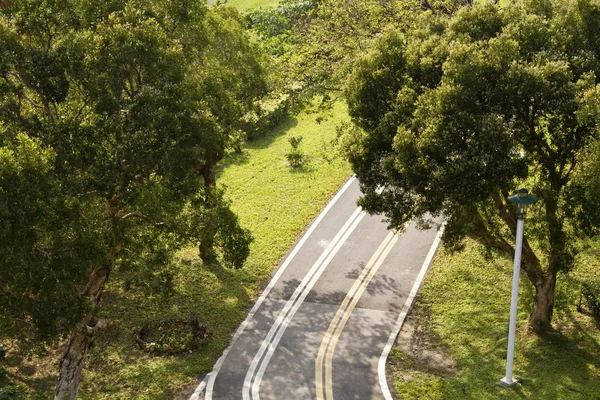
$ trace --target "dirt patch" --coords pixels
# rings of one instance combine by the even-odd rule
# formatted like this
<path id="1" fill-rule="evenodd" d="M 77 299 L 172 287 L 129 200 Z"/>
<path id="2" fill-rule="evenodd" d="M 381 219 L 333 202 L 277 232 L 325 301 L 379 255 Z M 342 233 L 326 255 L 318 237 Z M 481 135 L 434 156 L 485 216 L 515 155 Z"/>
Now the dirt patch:
<path id="1" fill-rule="evenodd" d="M 459 370 L 457 363 L 450 354 L 448 349 L 430 329 L 431 317 L 431 306 L 417 299 L 411 311 L 407 317 L 399 334 L 389 358 L 387 367 L 388 379 L 393 376 L 397 379 L 407 381 L 413 380 L 416 371 L 442 377 L 449 377 L 456 376 Z M 393 389 L 393 383 L 388 386 Z"/>
<path id="2" fill-rule="evenodd" d="M 173 400 L 189 400 L 189 399 L 195 391 L 199 384 L 204 378 L 204 376 L 202 376 L 198 378 L 197 382 L 187 385 L 184 387 L 178 392 Z M 202 395 L 201 398 L 203 398 Z"/>
<path id="3" fill-rule="evenodd" d="M 181 318 L 174 317 L 147 322 L 141 329 L 135 330 L 134 334 L 137 345 L 142 350 L 150 354 L 157 355 L 175 355 L 194 351 L 205 345 L 208 341 L 211 335 L 207 327 L 199 322 L 199 317 L 193 313 L 188 318 L 179 317 Z"/>

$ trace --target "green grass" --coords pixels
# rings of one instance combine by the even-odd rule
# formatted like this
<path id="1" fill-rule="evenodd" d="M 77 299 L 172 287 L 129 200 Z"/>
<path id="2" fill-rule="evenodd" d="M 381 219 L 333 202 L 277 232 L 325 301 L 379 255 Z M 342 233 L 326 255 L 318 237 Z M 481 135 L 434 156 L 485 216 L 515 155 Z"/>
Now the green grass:
<path id="1" fill-rule="evenodd" d="M 201 374 L 208 372 L 229 342 L 233 332 L 245 317 L 248 309 L 282 258 L 308 224 L 321 210 L 350 174 L 349 166 L 340 160 L 330 164 L 322 158 L 323 148 L 335 135 L 335 125 L 347 116 L 345 108 L 338 104 L 333 111 L 333 117 L 318 124 L 312 114 L 289 119 L 274 131 L 248 144 L 241 155 L 233 155 L 225 160 L 219 172 L 218 183 L 224 185 L 243 226 L 251 230 L 255 238 L 251 246 L 251 255 L 241 270 L 226 269 L 218 264 L 203 266 L 197 255 L 197 249 L 191 248 L 181 253 L 176 268 L 176 287 L 174 293 L 148 297 L 111 286 L 106 295 L 104 312 L 111 323 L 111 331 L 106 340 L 101 341 L 91 353 L 80 394 L 81 399 L 171 399 L 186 385 L 196 385 Z M 194 354 L 164 357 L 150 356 L 137 349 L 132 332 L 146 321 L 172 316 L 185 316 L 191 312 L 196 313 L 213 334 L 206 347 Z M 290 147 L 287 138 L 291 135 L 303 135 L 303 140 L 299 148 L 308 155 L 309 162 L 303 167 L 293 170 L 285 164 L 284 154 Z"/>
<path id="2" fill-rule="evenodd" d="M 248 310 L 273 271 L 308 224 L 314 219 L 351 173 L 348 164 L 341 161 L 327 162 L 323 157 L 327 145 L 335 136 L 335 127 L 339 122 L 348 118 L 346 108 L 338 103 L 334 108 L 330 119 L 317 123 L 315 113 L 287 119 L 281 126 L 246 145 L 242 154 L 232 155 L 224 160 L 218 175 L 218 183 L 227 187 L 227 194 L 244 227 L 250 229 L 254 236 L 250 255 L 243 269 L 232 270 L 215 263 L 203 266 L 194 247 L 180 252 L 173 267 L 174 291 L 145 296 L 139 289 L 127 290 L 117 284 L 120 271 L 115 271 L 104 295 L 101 313 L 110 322 L 107 335 L 98 339 L 87 360 L 79 399 L 172 399 L 184 389 L 193 390 L 203 374 L 208 373 L 230 341 L 233 332 L 246 316 Z M 146 322 L 188 317 L 192 312 L 210 331 L 211 337 L 203 348 L 190 354 L 174 356 L 152 356 L 137 348 L 134 335 Z M 54 349 L 49 355 L 39 356 L 10 352 L 5 362 L 8 372 L 8 383 L 17 385 L 28 399 L 52 398 L 60 353 Z M 284 153 L 291 148 L 287 138 L 292 135 L 304 137 L 299 149 L 308 155 L 308 162 L 301 168 L 292 169 L 285 164 Z"/>
<path id="3" fill-rule="evenodd" d="M 430 334 L 436 338 L 435 345 L 444 349 L 456 362 L 458 370 L 450 374 L 440 374 L 424 369 L 414 372 L 405 369 L 413 363 L 410 354 L 403 354 L 397 349 L 392 353 L 391 366 L 394 386 L 399 399 L 600 399 L 600 333 L 590 317 L 576 311 L 577 295 L 571 279 L 563 275 L 559 277 L 554 321 L 561 334 L 541 338 L 527 331 L 526 327 L 533 291 L 526 278 L 521 280 L 514 374 L 527 379 L 513 391 L 496 386 L 497 381 L 504 376 L 512 273 L 512 261 L 507 259 L 488 260 L 483 257 L 476 244 L 470 243 L 464 252 L 451 255 L 442 250 L 436 259 L 422 290 L 417 311 L 427 309 Z"/>
<path id="4" fill-rule="evenodd" d="M 278 5 L 278 0 L 227 0 L 227 4 L 238 8 L 238 10 L 243 11 L 247 10 L 251 8 L 266 7 L 270 7 Z"/>

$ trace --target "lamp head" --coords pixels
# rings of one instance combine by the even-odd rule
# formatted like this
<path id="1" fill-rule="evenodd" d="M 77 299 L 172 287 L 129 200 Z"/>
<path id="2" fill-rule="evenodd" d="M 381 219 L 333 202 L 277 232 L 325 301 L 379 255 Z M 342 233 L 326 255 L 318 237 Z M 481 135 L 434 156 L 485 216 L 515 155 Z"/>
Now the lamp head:
<path id="1" fill-rule="evenodd" d="M 508 196 L 508 200 L 513 204 L 517 205 L 518 209 L 518 217 L 523 218 L 526 213 L 529 206 L 534 204 L 537 202 L 537 198 L 529 193 L 526 188 L 521 188 L 518 192 L 512 195 Z"/>

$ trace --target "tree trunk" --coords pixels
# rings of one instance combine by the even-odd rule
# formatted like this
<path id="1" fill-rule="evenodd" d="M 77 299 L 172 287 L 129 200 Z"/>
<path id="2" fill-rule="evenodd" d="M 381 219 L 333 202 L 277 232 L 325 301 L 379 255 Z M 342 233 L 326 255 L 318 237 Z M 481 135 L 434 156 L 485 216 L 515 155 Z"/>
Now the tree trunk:
<path id="1" fill-rule="evenodd" d="M 88 314 L 70 338 L 64 353 L 60 362 L 60 370 L 59 379 L 55 395 L 55 400 L 72 400 L 76 399 L 81 381 L 85 355 L 92 345 L 95 337 L 100 332 L 106 330 L 107 324 L 105 320 L 99 320 L 92 314 Z M 105 285 L 113 268 L 115 259 L 121 248 L 120 243 L 115 246 L 113 251 L 107 256 L 105 264 L 93 270 L 87 283 L 82 295 L 89 298 L 94 309 L 99 305 L 103 291 Z"/>
<path id="2" fill-rule="evenodd" d="M 210 238 L 206 238 L 202 240 L 201 239 L 199 246 L 199 255 L 201 259 L 205 262 L 212 260 L 214 257 L 214 241 Z"/>
<path id="3" fill-rule="evenodd" d="M 60 371 L 59 380 L 55 396 L 55 400 L 76 400 L 81 380 L 85 356 L 92 345 L 95 336 L 100 330 L 105 330 L 107 326 L 105 320 L 96 320 L 93 326 L 86 324 L 78 329 L 71 337 L 60 363 Z"/>
<path id="4" fill-rule="evenodd" d="M 55 396 L 55 400 L 73 400 L 77 398 L 78 391 L 81 380 L 84 356 L 89 348 L 90 344 L 90 337 L 86 334 L 85 329 L 79 329 L 70 339 L 60 364 L 60 371 L 59 380 Z"/>
<path id="5" fill-rule="evenodd" d="M 214 162 L 208 163 L 200 170 L 204 180 L 205 188 L 207 192 L 207 200 L 203 206 L 208 210 L 214 208 L 213 200 L 211 197 L 210 191 L 216 187 L 216 175 L 215 171 L 216 167 L 216 161 Z M 199 243 L 199 257 L 205 262 L 212 260 L 214 256 L 214 234 L 204 236 Z"/>
<path id="6" fill-rule="evenodd" d="M 542 280 L 535 283 L 535 293 L 533 309 L 530 315 L 529 321 L 529 325 L 532 330 L 538 333 L 548 332 L 553 330 L 551 323 L 553 312 L 555 294 L 556 280 L 556 273 L 551 272 Z"/>

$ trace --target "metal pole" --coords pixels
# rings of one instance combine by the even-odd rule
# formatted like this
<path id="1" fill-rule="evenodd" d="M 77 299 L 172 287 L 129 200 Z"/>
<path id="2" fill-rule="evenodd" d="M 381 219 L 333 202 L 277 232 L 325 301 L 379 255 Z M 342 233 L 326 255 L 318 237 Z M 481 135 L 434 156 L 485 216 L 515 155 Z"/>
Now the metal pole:
<path id="1" fill-rule="evenodd" d="M 499 384 L 503 386 L 512 387 L 518 382 L 513 380 L 512 372 L 514 353 L 516 327 L 517 309 L 521 259 L 524 223 L 524 216 L 522 215 L 518 217 L 517 225 L 516 244 L 514 260 L 514 266 L 512 288 L 511 306 L 509 328 L 509 335 L 507 356 L 506 369 L 506 376 L 500 380 Z"/>

